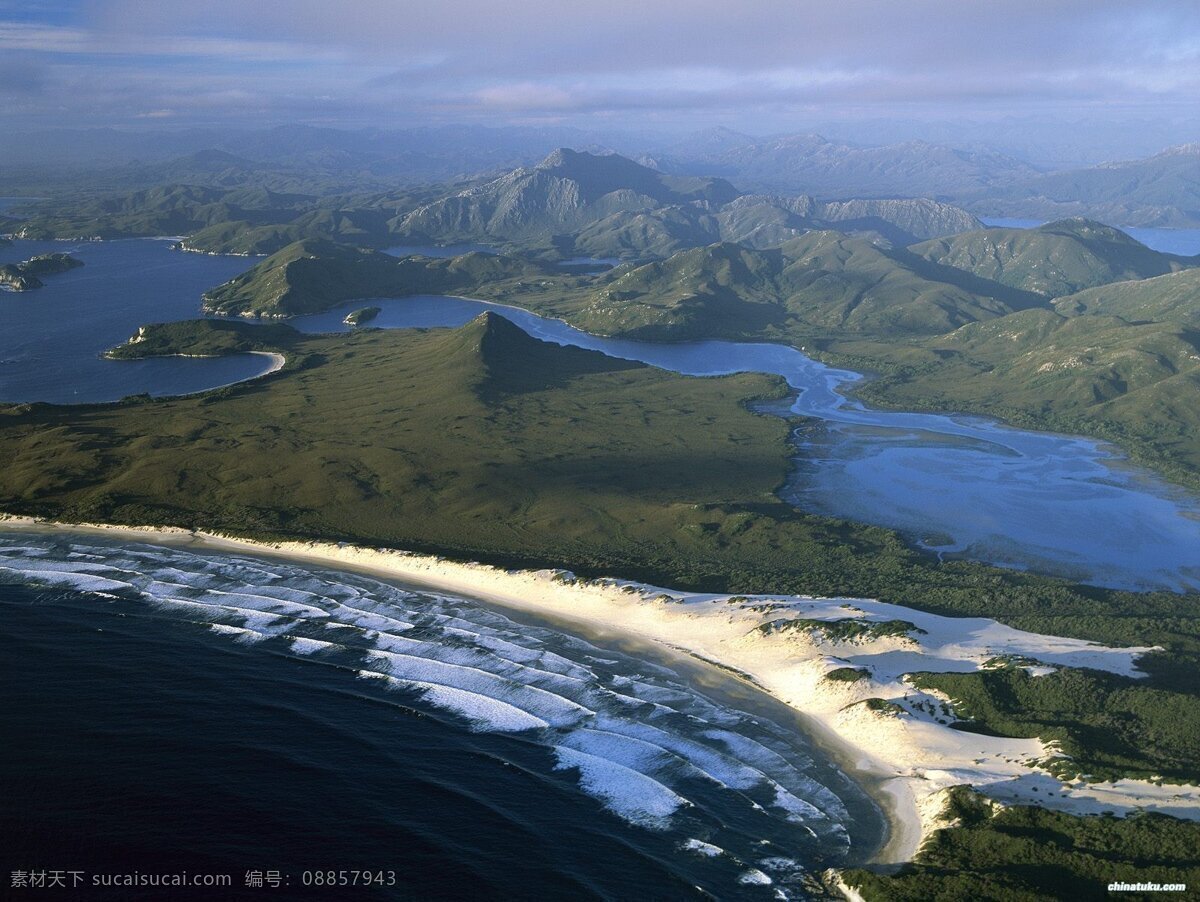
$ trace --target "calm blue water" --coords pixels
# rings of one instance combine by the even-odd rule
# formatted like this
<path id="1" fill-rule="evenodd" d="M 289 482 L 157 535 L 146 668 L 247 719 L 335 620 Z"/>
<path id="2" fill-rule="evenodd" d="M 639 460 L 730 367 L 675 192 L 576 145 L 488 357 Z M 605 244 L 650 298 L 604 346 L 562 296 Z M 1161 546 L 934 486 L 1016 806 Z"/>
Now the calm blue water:
<path id="1" fill-rule="evenodd" d="M 1111 448 L 1083 439 L 1010 429 L 978 418 L 872 411 L 845 399 L 837 390 L 859 376 L 823 366 L 796 350 L 777 345 L 719 342 L 659 345 L 594 337 L 515 308 L 504 308 L 505 315 L 535 336 L 695 375 L 748 371 L 779 373 L 800 393 L 793 411 L 822 421 L 823 428 L 809 432 L 787 495 L 804 508 L 895 528 L 948 554 L 1048 572 L 1102 585 L 1180 590 L 1200 588 L 1200 501 L 1120 462 Z M 161 395 L 196 391 L 250 377 L 268 368 L 263 358 L 245 356 L 207 360 L 177 358 L 130 362 L 105 361 L 97 355 L 148 322 L 194 317 L 201 292 L 244 269 L 245 259 L 175 253 L 158 240 L 71 244 L 86 266 L 47 280 L 46 287 L 30 293 L 0 295 L 0 400 L 107 401 L 143 391 Z M 462 299 L 425 297 L 377 302 L 383 311 L 372 326 L 393 328 L 459 326 L 491 305 Z M 359 300 L 327 313 L 292 321 L 302 331 L 345 331 L 341 318 L 364 302 Z M 0 261 L 63 248 L 63 243 L 22 242 L 0 249 Z"/>
<path id="2" fill-rule="evenodd" d="M 504 307 L 503 314 L 532 335 L 553 342 L 574 345 L 696 376 L 752 371 L 780 374 L 800 394 L 789 412 L 820 420 L 822 428 L 805 435 L 796 473 L 785 495 L 805 509 L 898 529 L 918 541 L 935 537 L 938 552 L 1009 566 L 1034 569 L 1096 584 L 1135 589 L 1200 590 L 1200 500 L 1122 461 L 1112 448 L 1087 439 L 1014 429 L 977 417 L 877 411 L 847 399 L 840 391 L 862 377 L 826 366 L 787 346 L 716 341 L 660 344 L 596 337 L 519 309 Z M 492 306 L 484 302 L 426 296 L 401 300 L 372 301 L 383 309 L 372 325 L 389 328 L 459 326 Z M 291 321 L 299 329 L 315 332 L 345 331 L 342 319 L 358 302 L 333 311 Z"/>
<path id="3" fill-rule="evenodd" d="M 45 279 L 43 288 L 21 293 L 0 292 L 0 400 L 75 403 L 114 401 L 133 394 L 171 395 L 195 392 L 257 376 L 269 369 L 271 363 L 261 356 L 245 355 L 211 359 L 173 358 L 110 362 L 99 355 L 130 337 L 142 323 L 185 320 L 199 315 L 201 293 L 246 269 L 246 259 L 175 252 L 162 240 L 131 240 L 111 242 L 50 242 L 16 241 L 0 248 L 0 263 L 16 262 L 40 253 L 69 252 L 86 265 Z"/>
<path id="4" fill-rule="evenodd" d="M 583 638 L 458 597 L 405 590 L 370 578 L 259 559 L 84 537 L 0 534 L 0 660 L 8 728 L 0 750 L 0 825 L 5 869 L 230 873 L 235 892 L 197 893 L 196 898 L 260 898 L 265 890 L 244 891 L 246 870 L 278 870 L 292 879 L 280 898 L 705 898 L 797 898 L 805 871 L 866 857 L 881 842 L 881 816 L 863 793 L 807 746 L 789 709 L 689 658 L 669 659 L 611 638 Z M 397 889 L 302 893 L 302 871 L 315 868 L 395 871 Z M 81 898 L 176 898 L 175 893 L 120 891 Z"/>
<path id="5" fill-rule="evenodd" d="M 1115 226 L 1130 236 L 1149 247 L 1160 252 L 1186 256 L 1200 255 L 1200 229 L 1168 229 Z M 1041 220 L 1014 218 L 997 218 L 979 217 L 980 221 L 991 227 L 1024 229 L 1035 228 L 1045 223 Z"/>

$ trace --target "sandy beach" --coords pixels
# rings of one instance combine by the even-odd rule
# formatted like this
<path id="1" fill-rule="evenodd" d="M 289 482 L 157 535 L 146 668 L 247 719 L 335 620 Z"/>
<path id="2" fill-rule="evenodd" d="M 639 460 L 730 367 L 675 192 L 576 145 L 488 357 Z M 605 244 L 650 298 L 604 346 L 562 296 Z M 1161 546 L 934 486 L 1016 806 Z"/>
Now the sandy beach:
<path id="1" fill-rule="evenodd" d="M 1001 655 L 1030 659 L 1034 676 L 1062 666 L 1087 667 L 1138 677 L 1137 660 L 1148 648 L 1110 648 L 1079 640 L 1023 632 L 984 618 L 949 618 L 870 600 L 687 593 L 618 579 L 581 580 L 563 571 L 512 571 L 407 552 L 330 543 L 262 542 L 173 528 L 135 528 L 88 524 L 58 524 L 22 517 L 0 516 L 0 528 L 10 531 L 100 533 L 116 539 L 281 558 L 300 563 L 361 572 L 429 591 L 451 593 L 592 628 L 615 629 L 737 672 L 802 715 L 813 736 L 835 762 L 869 789 L 890 819 L 890 836 L 876 863 L 909 861 L 925 837 L 943 825 L 945 789 L 967 783 L 1002 804 L 1035 804 L 1077 814 L 1109 812 L 1120 816 L 1144 809 L 1200 821 L 1200 788 L 1126 779 L 1111 783 L 1063 782 L 1038 765 L 1057 751 L 1039 740 L 998 738 L 952 729 L 951 700 L 914 688 L 904 676 L 915 671 L 970 672 Z M 820 621 L 867 624 L 857 637 L 845 639 L 843 630 L 822 631 Z M 903 621 L 913 629 L 872 630 L 869 625 Z M 832 671 L 862 670 L 853 680 L 828 678 Z"/>

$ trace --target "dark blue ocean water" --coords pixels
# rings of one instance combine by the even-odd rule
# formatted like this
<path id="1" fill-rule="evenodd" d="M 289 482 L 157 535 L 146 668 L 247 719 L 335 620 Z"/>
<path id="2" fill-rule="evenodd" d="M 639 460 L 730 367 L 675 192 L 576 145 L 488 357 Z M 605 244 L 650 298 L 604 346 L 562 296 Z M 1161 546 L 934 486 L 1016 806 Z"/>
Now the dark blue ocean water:
<path id="1" fill-rule="evenodd" d="M 601 898 L 642 899 L 802 897 L 806 871 L 870 854 L 882 837 L 879 813 L 863 794 L 808 746 L 788 709 L 693 659 L 665 659 L 613 638 L 582 638 L 457 597 L 407 591 L 363 577 L 257 559 L 93 539 L 0 535 L 0 630 L 5 739 L 0 745 L 0 853 L 7 883 L 13 870 L 228 874 L 239 892 L 199 890 L 182 898 L 262 898 L 244 886 L 247 871 L 278 871 L 291 881 L 284 898 Z M 305 871 L 394 871 L 394 888 L 302 891 Z M 174 892 L 122 890 L 80 898 L 176 899 Z"/>

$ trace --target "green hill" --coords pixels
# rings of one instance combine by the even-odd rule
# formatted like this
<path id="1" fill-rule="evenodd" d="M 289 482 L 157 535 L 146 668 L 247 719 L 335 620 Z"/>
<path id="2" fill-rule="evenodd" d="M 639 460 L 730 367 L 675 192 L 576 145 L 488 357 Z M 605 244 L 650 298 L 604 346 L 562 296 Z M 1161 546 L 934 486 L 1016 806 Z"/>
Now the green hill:
<path id="1" fill-rule="evenodd" d="M 973 321 L 1001 316 L 1045 300 L 862 238 L 824 231 L 806 233 L 776 249 L 755 250 L 727 242 L 691 249 L 643 266 L 624 266 L 594 277 L 574 275 L 526 260 L 498 255 L 470 254 L 448 259 L 400 258 L 314 240 L 297 242 L 204 296 L 207 311 L 226 314 L 285 316 L 316 312 L 352 299 L 406 296 L 419 293 L 462 294 L 506 302 L 565 319 L 580 328 L 600 334 L 675 340 L 714 337 L 799 339 L 812 334 L 936 335 Z"/>
<path id="2" fill-rule="evenodd" d="M 782 381 L 757 374 L 698 380 L 587 351 L 537 341 L 495 314 L 485 314 L 458 330 L 367 330 L 335 336 L 301 336 L 281 324 L 253 339 L 260 326 L 238 322 L 150 326 L 135 347 L 158 353 L 248 349 L 246 342 L 282 350 L 293 364 L 273 377 L 196 397 L 69 408 L 38 405 L 0 408 L 0 508 L 120 522 L 169 522 L 260 533 L 284 534 L 517 557 L 541 565 L 627 564 L 643 572 L 654 560 L 694 560 L 697 574 L 727 575 L 740 566 L 717 538 L 729 529 L 751 530 L 761 565 L 793 568 L 771 545 L 780 538 L 770 517 L 789 517 L 789 509 L 771 493 L 788 469 L 787 423 L 746 411 L 749 400 L 783 395 Z M 815 557 L 800 546 L 820 539 L 800 528 L 792 551 Z M 757 516 L 738 504 L 761 505 L 770 516 L 754 527 Z"/>
<path id="3" fill-rule="evenodd" d="M 1051 297 L 1055 297 L 1114 282 L 1148 278 L 1178 271 L 1195 263 L 1191 260 L 1153 251 L 1117 229 L 1085 219 L 1071 219 L 1047 224 L 1035 229 L 984 229 L 922 243 L 909 248 L 913 253 L 935 262 L 954 267 L 1009 286 Z"/>
<path id="4" fill-rule="evenodd" d="M 568 315 L 573 324 L 590 331 L 647 338 L 755 337 L 801 337 L 815 333 L 915 335 L 941 334 L 967 322 L 1001 316 L 1038 302 L 1037 298 L 943 267 L 936 267 L 903 251 L 890 250 L 867 240 L 827 231 L 807 233 L 774 250 L 758 251 L 731 244 L 719 244 L 682 252 L 660 262 L 618 271 L 598 285 L 588 302 Z"/>
<path id="5" fill-rule="evenodd" d="M 1194 326 L 1200 324 L 1200 268 L 1194 268 L 1158 277 L 1137 281 L 1121 282 L 1090 289 L 1059 298 L 1054 303 L 1055 309 L 1065 315 L 1079 315 L 1104 314 L 1117 316 L 1130 321 L 1165 321 Z"/>
<path id="6" fill-rule="evenodd" d="M 530 262 L 502 256 L 474 253 L 452 258 L 394 257 L 377 251 L 358 249 L 319 239 L 308 239 L 288 246 L 228 282 L 205 293 L 204 308 L 210 313 L 278 317 L 316 313 L 355 299 L 398 297 L 421 293 L 449 294 L 489 289 L 494 295 L 500 287 L 525 278 L 554 277 L 565 279 L 562 273 Z"/>

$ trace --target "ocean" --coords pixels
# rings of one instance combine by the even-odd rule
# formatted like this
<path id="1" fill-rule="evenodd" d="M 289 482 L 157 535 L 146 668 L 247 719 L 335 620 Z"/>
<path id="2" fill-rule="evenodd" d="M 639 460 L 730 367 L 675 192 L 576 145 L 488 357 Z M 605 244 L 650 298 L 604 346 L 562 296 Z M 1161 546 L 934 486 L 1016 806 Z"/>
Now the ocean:
<path id="1" fill-rule="evenodd" d="M 407 590 L 369 577 L 270 560 L 65 535 L 0 535 L 0 614 L 7 735 L 0 749 L 4 870 L 79 872 L 87 881 L 114 874 L 226 875 L 227 888 L 187 888 L 184 898 L 261 898 L 266 889 L 246 886 L 247 876 L 273 874 L 289 886 L 286 897 L 331 898 L 329 887 L 310 885 L 317 873 L 382 872 L 384 883 L 345 890 L 351 898 L 811 898 L 814 871 L 868 857 L 883 839 L 883 817 L 867 796 L 807 741 L 790 709 L 710 666 L 681 655 L 676 661 L 617 634 L 586 637 L 457 596 Z M 162 888 L 88 887 L 82 898 L 163 898 Z"/>

